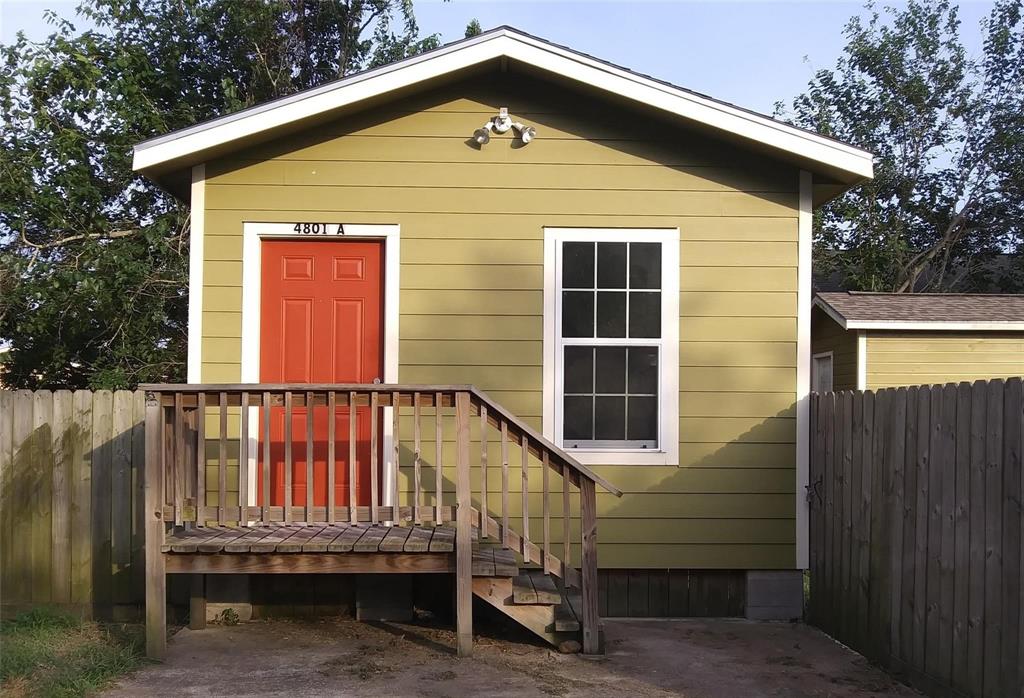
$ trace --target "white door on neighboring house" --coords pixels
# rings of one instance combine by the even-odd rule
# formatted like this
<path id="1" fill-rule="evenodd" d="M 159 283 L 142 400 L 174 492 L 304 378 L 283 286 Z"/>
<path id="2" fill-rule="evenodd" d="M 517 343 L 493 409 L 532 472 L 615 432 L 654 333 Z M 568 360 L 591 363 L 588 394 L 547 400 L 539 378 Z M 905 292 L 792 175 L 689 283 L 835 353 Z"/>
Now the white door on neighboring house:
<path id="1" fill-rule="evenodd" d="M 813 392 L 819 393 L 831 392 L 833 389 L 833 352 L 826 352 L 813 355 L 812 362 L 811 388 Z"/>

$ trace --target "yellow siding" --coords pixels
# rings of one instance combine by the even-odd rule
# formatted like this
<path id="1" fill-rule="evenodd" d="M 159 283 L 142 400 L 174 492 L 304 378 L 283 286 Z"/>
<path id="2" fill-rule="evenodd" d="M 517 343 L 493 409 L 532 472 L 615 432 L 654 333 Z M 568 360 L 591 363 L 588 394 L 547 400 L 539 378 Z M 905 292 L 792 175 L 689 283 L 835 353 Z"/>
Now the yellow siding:
<path id="1" fill-rule="evenodd" d="M 900 386 L 968 381 L 1024 375 L 1024 333 L 1005 333 L 953 332 L 943 333 L 869 332 L 867 339 L 867 384 L 869 389 Z"/>
<path id="2" fill-rule="evenodd" d="M 678 227 L 680 231 L 680 467 L 599 466 L 595 469 L 627 492 L 623 499 L 598 495 L 601 567 L 671 567 L 788 568 L 794 565 L 794 493 L 797 279 L 797 171 L 704 136 L 653 123 L 608 104 L 508 76 L 493 76 L 399 102 L 207 164 L 202 369 L 203 381 L 238 381 L 240 368 L 241 234 L 244 221 L 380 223 L 401 224 L 400 381 L 412 383 L 474 383 L 539 429 L 542 399 L 543 227 Z M 466 145 L 467 137 L 501 106 L 537 128 L 540 137 L 525 148 L 512 148 L 507 137 L 497 136 L 482 150 Z"/>
<path id="3" fill-rule="evenodd" d="M 857 333 L 853 331 L 846 331 L 823 311 L 816 306 L 812 312 L 812 355 L 829 351 L 833 352 L 833 390 L 855 390 L 857 386 Z"/>

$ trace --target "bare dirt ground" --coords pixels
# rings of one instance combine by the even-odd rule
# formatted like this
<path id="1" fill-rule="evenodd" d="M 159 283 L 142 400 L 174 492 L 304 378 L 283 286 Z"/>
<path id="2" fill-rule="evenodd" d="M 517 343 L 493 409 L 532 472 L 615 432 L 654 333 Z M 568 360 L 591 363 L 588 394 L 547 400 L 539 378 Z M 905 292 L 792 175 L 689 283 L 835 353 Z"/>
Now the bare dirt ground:
<path id="1" fill-rule="evenodd" d="M 330 618 L 317 621 L 258 621 L 235 626 L 212 626 L 202 631 L 181 630 L 169 641 L 167 662 L 146 667 L 115 685 L 109 696 L 219 695 L 372 696 L 460 697 L 469 695 L 565 697 L 618 696 L 756 697 L 761 696 L 812 697 L 919 696 L 813 628 L 804 625 L 718 620 L 642 621 L 606 621 L 606 655 L 598 658 L 559 654 L 513 629 L 500 629 L 477 637 L 472 659 L 460 660 L 453 655 L 454 632 L 435 626 L 361 623 L 349 618 Z"/>

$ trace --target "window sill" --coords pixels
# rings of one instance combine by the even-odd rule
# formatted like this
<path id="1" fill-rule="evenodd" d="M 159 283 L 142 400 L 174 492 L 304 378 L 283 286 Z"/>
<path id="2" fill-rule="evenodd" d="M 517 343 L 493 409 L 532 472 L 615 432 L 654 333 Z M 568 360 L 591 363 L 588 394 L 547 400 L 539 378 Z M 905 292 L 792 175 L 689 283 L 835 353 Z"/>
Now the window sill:
<path id="1" fill-rule="evenodd" d="M 641 450 L 629 449 L 617 450 L 607 449 L 603 450 L 585 449 L 562 449 L 569 455 L 583 465 L 612 465 L 671 466 L 678 466 L 678 453 L 660 450 Z"/>

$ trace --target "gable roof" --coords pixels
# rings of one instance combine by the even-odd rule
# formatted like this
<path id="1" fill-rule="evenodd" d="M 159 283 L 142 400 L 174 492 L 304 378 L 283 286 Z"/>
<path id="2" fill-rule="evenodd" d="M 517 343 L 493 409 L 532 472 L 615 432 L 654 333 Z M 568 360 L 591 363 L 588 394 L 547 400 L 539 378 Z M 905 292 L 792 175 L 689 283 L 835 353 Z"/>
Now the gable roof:
<path id="1" fill-rule="evenodd" d="M 906 294 L 863 292 L 824 292 L 816 294 L 814 303 L 845 329 L 966 331 L 971 330 L 985 331 L 1004 330 L 1024 331 L 1024 295 L 1000 294 Z"/>
<path id="2" fill-rule="evenodd" d="M 828 137 L 787 124 L 764 115 L 643 75 L 508 27 L 500 27 L 388 65 L 354 74 L 348 77 L 144 141 L 135 146 L 133 168 L 162 183 L 169 171 L 187 168 L 230 150 L 274 137 L 284 131 L 343 114 L 346 110 L 412 87 L 453 77 L 479 66 L 500 61 L 511 62 L 529 72 L 558 76 L 711 129 L 716 133 L 748 143 L 823 176 L 823 188 L 816 201 L 831 197 L 874 174 L 871 153 Z"/>

